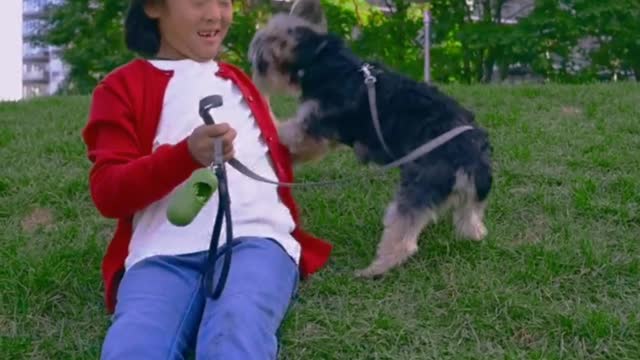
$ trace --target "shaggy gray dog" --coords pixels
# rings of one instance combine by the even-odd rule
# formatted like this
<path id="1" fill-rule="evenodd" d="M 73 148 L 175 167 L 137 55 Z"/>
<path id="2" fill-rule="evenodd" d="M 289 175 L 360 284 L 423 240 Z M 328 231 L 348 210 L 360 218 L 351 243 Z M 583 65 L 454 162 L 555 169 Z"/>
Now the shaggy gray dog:
<path id="1" fill-rule="evenodd" d="M 399 167 L 401 179 L 394 199 L 388 207 L 383 220 L 384 229 L 375 260 L 365 269 L 357 271 L 358 276 L 371 277 L 381 275 L 404 262 L 417 251 L 419 235 L 428 224 L 435 222 L 438 215 L 447 210 L 453 210 L 453 220 L 458 234 L 468 239 L 481 240 L 488 234 L 483 219 L 487 200 L 492 184 L 491 149 L 486 132 L 476 124 L 472 113 L 433 86 L 417 82 L 374 62 L 371 71 L 375 79 L 375 101 L 386 146 L 377 135 L 373 122 L 368 93 L 363 74 L 364 61 L 355 56 L 339 38 L 327 32 L 325 16 L 318 0 L 298 0 L 289 14 L 276 14 L 253 38 L 249 51 L 254 81 L 266 94 L 285 93 L 300 96 L 300 103 L 295 117 L 279 127 L 281 140 L 298 160 L 318 159 L 336 144 L 350 146 L 361 161 L 384 165 L 403 156 L 440 135 L 458 126 L 469 125 L 473 128 L 457 136 L 431 152 Z"/>

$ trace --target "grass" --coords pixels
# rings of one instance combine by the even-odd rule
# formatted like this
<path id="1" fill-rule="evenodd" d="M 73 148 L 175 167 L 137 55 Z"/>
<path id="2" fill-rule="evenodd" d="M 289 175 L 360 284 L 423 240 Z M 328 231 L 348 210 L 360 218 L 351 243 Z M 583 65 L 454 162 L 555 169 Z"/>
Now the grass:
<path id="1" fill-rule="evenodd" d="M 371 261 L 381 230 L 381 214 L 393 191 L 393 180 L 367 178 L 332 189 L 296 189 L 307 229 L 335 243 L 335 253 L 328 267 L 301 286 L 300 296 L 284 323 L 282 359 L 347 359 L 510 358 L 547 359 L 585 358 L 640 359 L 640 94 L 638 84 L 501 87 L 497 86 L 450 87 L 446 89 L 476 112 L 480 123 L 489 129 L 495 150 L 496 181 L 488 213 L 489 238 L 481 244 L 454 239 L 449 221 L 431 227 L 421 238 L 420 251 L 409 263 L 378 281 L 358 281 L 352 272 Z M 109 319 L 103 308 L 99 263 L 114 223 L 100 218 L 93 207 L 87 189 L 88 163 L 78 134 L 86 119 L 88 98 L 82 97 L 40 99 L 22 103 L 0 105 L 0 227 L 0 351 L 4 358 L 57 359 L 97 359 Z M 297 180 L 318 180 L 351 175 L 361 170 L 350 153 L 339 152 L 318 163 L 300 167 Z M 292 112 L 294 104 L 282 100 L 274 109 L 281 116 Z"/>

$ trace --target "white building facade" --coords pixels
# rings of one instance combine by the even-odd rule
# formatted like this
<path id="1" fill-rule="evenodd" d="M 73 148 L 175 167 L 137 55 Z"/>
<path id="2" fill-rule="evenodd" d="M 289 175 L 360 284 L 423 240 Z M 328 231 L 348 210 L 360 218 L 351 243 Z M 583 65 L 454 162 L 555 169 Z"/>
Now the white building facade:
<path id="1" fill-rule="evenodd" d="M 45 8 L 49 5 L 60 4 L 64 0 L 23 0 L 22 19 L 22 97 L 26 99 L 38 96 L 52 95 L 56 93 L 67 76 L 68 69 L 62 61 L 60 49 L 50 46 L 41 47 L 34 44 L 33 39 L 44 23 Z"/>

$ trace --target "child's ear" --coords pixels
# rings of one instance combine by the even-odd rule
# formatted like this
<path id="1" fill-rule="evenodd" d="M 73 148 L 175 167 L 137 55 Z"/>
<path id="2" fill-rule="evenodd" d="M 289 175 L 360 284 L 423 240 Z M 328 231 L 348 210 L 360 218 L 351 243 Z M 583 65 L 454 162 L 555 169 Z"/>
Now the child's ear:
<path id="1" fill-rule="evenodd" d="M 163 6 L 162 1 L 152 0 L 150 1 L 144 1 L 144 5 L 143 6 L 145 14 L 151 19 L 157 19 L 161 16 L 162 8 Z"/>
<path id="2" fill-rule="evenodd" d="M 292 6 L 290 11 L 290 15 L 293 15 L 301 18 L 313 24 L 317 27 L 319 31 L 326 33 L 327 31 L 327 23 L 325 14 L 321 4 L 320 0 L 296 0 Z"/>

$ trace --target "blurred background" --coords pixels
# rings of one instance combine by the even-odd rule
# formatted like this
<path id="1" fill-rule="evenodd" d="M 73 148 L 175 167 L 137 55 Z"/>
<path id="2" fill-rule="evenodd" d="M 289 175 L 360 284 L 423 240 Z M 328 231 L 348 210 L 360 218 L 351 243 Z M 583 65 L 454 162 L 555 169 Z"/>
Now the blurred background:
<path id="1" fill-rule="evenodd" d="M 640 80 L 640 0 L 448 0 L 417 1 L 399 0 L 323 0 L 331 30 L 343 36 L 358 54 L 382 61 L 412 77 L 442 83 L 505 83 L 535 82 L 576 83 L 629 80 Z M 0 99 L 20 99 L 56 94 L 88 94 L 105 73 L 135 56 L 124 48 L 121 24 L 128 0 L 3 0 L 1 15 L 4 31 L 2 42 L 8 50 L 8 59 L 3 67 Z M 286 11 L 294 0 L 235 0 L 236 17 L 223 54 L 223 58 L 247 69 L 246 48 L 256 28 L 275 11 Z"/>

